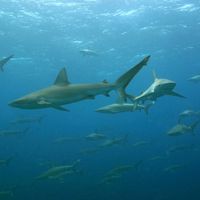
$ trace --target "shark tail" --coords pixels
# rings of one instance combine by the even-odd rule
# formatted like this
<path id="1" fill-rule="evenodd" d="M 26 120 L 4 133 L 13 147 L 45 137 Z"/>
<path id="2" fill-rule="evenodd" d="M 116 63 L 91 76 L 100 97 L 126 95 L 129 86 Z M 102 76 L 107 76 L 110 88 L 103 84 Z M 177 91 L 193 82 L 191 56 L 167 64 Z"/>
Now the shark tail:
<path id="1" fill-rule="evenodd" d="M 0 61 L 0 69 L 3 73 L 4 69 L 5 68 L 3 68 L 6 63 L 12 58 L 15 56 L 13 55 L 11 55 L 1 60 Z"/>
<path id="2" fill-rule="evenodd" d="M 119 98 L 122 99 L 125 103 L 127 100 L 127 98 L 130 98 L 128 94 L 127 95 L 125 90 L 128 85 L 130 82 L 144 66 L 148 64 L 147 63 L 150 58 L 150 56 L 146 56 L 143 60 L 136 65 L 134 66 L 129 70 L 120 76 L 116 81 L 116 83 L 115 81 L 117 92 L 118 90 Z"/>

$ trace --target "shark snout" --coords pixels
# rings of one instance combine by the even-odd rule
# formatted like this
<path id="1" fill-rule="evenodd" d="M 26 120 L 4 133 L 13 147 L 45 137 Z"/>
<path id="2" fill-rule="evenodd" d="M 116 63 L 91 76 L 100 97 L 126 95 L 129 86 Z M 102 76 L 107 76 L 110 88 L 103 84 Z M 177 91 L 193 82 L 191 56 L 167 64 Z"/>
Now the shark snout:
<path id="1" fill-rule="evenodd" d="M 106 111 L 103 109 L 96 109 L 95 112 L 102 112 L 102 113 Z"/>
<path id="2" fill-rule="evenodd" d="M 11 102 L 8 104 L 8 105 L 12 107 L 20 107 L 20 106 L 22 102 L 19 100 L 15 100 Z"/>
<path id="3" fill-rule="evenodd" d="M 21 99 L 17 99 L 9 103 L 8 105 L 12 107 L 22 108 L 26 108 L 27 106 L 27 102 L 28 104 L 27 99 L 23 98 L 19 98 Z"/>
<path id="4" fill-rule="evenodd" d="M 99 108 L 95 110 L 95 112 L 104 113 L 110 113 L 109 109 L 102 107 L 103 108 Z"/>
<path id="5" fill-rule="evenodd" d="M 170 91 L 174 89 L 176 85 L 177 84 L 173 81 L 167 80 L 165 81 L 161 82 L 163 83 L 158 84 L 158 86 L 157 87 L 162 90 L 165 91 Z"/>
<path id="6" fill-rule="evenodd" d="M 15 107 L 15 102 L 13 101 L 8 104 L 8 105 L 12 107 Z"/>

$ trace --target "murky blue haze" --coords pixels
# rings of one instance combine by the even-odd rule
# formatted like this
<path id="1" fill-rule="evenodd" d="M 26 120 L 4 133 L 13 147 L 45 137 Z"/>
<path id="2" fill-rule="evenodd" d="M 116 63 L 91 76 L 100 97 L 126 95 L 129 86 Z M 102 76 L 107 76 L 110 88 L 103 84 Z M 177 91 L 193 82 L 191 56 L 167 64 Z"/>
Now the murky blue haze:
<path id="1" fill-rule="evenodd" d="M 24 134 L 0 136 L 0 160 L 11 158 L 10 164 L 0 165 L 0 199 L 32 200 L 39 199 L 58 200 L 62 199 L 77 200 L 148 200 L 200 200 L 200 162 L 199 158 L 200 148 L 200 127 L 195 128 L 194 135 L 188 133 L 175 137 L 171 137 L 166 134 L 169 129 L 176 125 L 179 113 L 187 109 L 200 110 L 200 85 L 187 81 L 190 77 L 200 73 L 199 55 L 200 49 L 200 0 L 78 0 L 74 1 L 66 0 L 0 0 L 0 58 L 14 54 L 14 58 L 5 65 L 5 71 L 0 74 L 1 104 L 0 102 L 1 115 L 0 126 L 1 130 L 29 130 Z M 117 96 L 116 92 L 110 92 L 111 97 L 98 96 L 93 100 L 87 100 L 64 106 L 71 112 L 63 112 L 55 109 L 31 110 L 25 110 L 9 107 L 9 102 L 28 93 L 53 84 L 57 74 L 62 67 L 66 67 L 70 81 L 74 83 L 93 83 L 105 80 L 113 82 L 123 73 L 148 55 L 151 55 L 150 61 L 134 79 L 126 90 L 133 95 L 138 95 L 148 87 L 153 81 L 152 70 L 155 69 L 158 77 L 174 80 L 177 84 L 175 90 L 188 98 L 184 99 L 168 96 L 159 98 L 150 110 L 148 115 L 141 111 L 122 113 L 113 115 L 94 112 L 98 108 L 116 102 Z M 69 165 L 80 159 L 75 173 L 53 179 L 36 180 L 37 177 L 52 167 L 60 165 Z M 84 138 L 95 131 L 104 134 L 109 138 L 128 136 L 127 140 L 120 144 L 105 148 L 101 148 L 96 152 L 82 152 L 95 149 L 104 141 L 89 141 Z M 143 163 L 137 167 L 120 174 L 116 174 L 111 182 L 104 182 L 104 177 L 111 169 L 124 165 L 131 165 L 139 161 Z M 11 121 L 25 117 L 37 117 L 44 116 L 41 122 L 24 123 L 12 125 Z M 90 49 L 96 52 L 99 56 L 83 56 L 79 51 L 83 49 Z M 181 146 L 192 147 L 169 153 L 169 148 Z M 177 165 L 177 169 L 166 172 L 166 167 Z M 196 119 L 187 118 L 183 123 L 192 124 Z M 150 160 L 156 156 L 162 156 L 157 160 Z M 137 145 L 138 141 L 147 143 L 142 145 Z M 70 141 L 62 141 L 66 136 Z M 55 142 L 60 138 L 61 142 Z"/>

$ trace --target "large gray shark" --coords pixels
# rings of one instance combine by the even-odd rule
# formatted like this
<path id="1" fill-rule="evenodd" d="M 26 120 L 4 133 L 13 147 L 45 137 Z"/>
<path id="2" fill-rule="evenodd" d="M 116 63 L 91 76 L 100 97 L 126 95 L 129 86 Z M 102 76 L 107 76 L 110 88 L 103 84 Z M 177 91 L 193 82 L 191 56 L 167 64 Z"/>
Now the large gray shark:
<path id="1" fill-rule="evenodd" d="M 11 55 L 7 57 L 0 60 L 0 70 L 3 71 L 4 71 L 4 68 L 3 68 L 6 63 L 12 58 L 13 58 L 14 55 Z"/>
<path id="2" fill-rule="evenodd" d="M 132 99 L 135 101 L 142 101 L 144 102 L 146 100 L 154 101 L 158 98 L 165 95 L 175 96 L 183 98 L 186 98 L 180 94 L 177 93 L 172 90 L 175 88 L 176 84 L 174 81 L 166 79 L 161 79 L 156 76 L 155 72 L 153 72 L 154 80 L 154 81 L 147 90 L 146 90 L 138 96 Z"/>
<path id="3" fill-rule="evenodd" d="M 100 83 L 92 84 L 72 84 L 69 82 L 65 68 L 62 69 L 59 73 L 54 84 L 51 86 L 29 94 L 25 96 L 15 100 L 8 105 L 19 108 L 24 109 L 33 109 L 54 108 L 59 110 L 68 111 L 62 105 L 68 104 L 76 102 L 87 99 L 94 99 L 96 95 L 104 95 L 109 96 L 109 92 L 113 90 L 117 90 L 119 94 L 119 98 L 120 98 L 126 101 L 127 95 L 125 91 L 126 88 L 135 75 L 146 65 L 150 57 L 151 56 L 146 56 L 143 60 L 126 72 L 115 81 L 117 82 L 109 84 L 106 80 Z"/>

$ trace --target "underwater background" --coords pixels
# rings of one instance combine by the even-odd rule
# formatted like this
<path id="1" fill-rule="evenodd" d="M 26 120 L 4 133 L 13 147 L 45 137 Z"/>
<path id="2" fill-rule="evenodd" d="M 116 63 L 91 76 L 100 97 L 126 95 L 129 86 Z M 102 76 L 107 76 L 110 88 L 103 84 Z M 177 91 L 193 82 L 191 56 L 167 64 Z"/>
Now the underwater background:
<path id="1" fill-rule="evenodd" d="M 200 110 L 200 85 L 187 81 L 190 77 L 200 73 L 199 55 L 200 49 L 200 0 L 194 0 L 70 0 L 0 0 L 0 58 L 14 54 L 13 58 L 5 66 L 5 71 L 0 73 L 1 111 L 0 130 L 22 130 L 20 134 L 8 135 L 0 134 L 0 160 L 10 159 L 8 163 L 0 165 L 0 199 L 32 200 L 39 199 L 55 200 L 60 199 L 87 200 L 130 200 L 134 199 L 145 200 L 180 200 L 200 200 L 200 161 L 199 157 L 200 149 L 200 126 L 195 127 L 194 134 L 188 133 L 173 138 L 166 134 L 168 130 L 178 123 L 178 114 L 187 109 Z M 71 83 L 92 83 L 104 81 L 114 82 L 120 75 L 148 55 L 151 55 L 150 61 L 134 79 L 128 87 L 127 92 L 137 96 L 153 82 L 152 70 L 155 70 L 158 78 L 167 78 L 177 83 L 176 90 L 187 98 L 185 99 L 169 96 L 160 97 L 150 110 L 148 115 L 141 111 L 112 114 L 105 114 L 94 112 L 98 108 L 116 102 L 117 94 L 113 91 L 109 97 L 98 96 L 93 100 L 86 100 L 64 106 L 71 112 L 64 112 L 53 109 L 29 110 L 22 110 L 8 106 L 9 102 L 30 92 L 52 85 L 60 69 L 65 66 Z M 37 180 L 37 177 L 53 167 L 63 165 L 69 165 L 78 160 L 77 166 L 78 170 L 71 174 L 53 179 Z M 105 148 L 98 148 L 103 141 L 89 141 L 84 137 L 95 132 L 102 133 L 108 138 L 125 138 L 124 142 Z M 106 174 L 112 169 L 131 165 L 136 166 L 129 170 L 115 174 L 110 181 L 105 181 Z M 42 118 L 28 123 L 12 123 L 19 118 Z M 90 49 L 96 52 L 95 56 L 81 54 L 80 49 Z M 190 124 L 197 120 L 192 117 L 184 120 L 185 124 Z"/>

